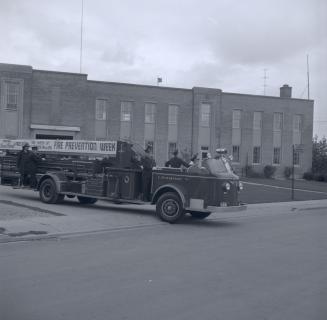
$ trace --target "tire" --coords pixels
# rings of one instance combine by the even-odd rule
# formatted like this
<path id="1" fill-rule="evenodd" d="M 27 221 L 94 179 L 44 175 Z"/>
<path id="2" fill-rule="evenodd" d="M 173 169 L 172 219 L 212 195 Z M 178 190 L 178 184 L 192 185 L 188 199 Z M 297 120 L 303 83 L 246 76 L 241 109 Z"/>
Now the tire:
<path id="1" fill-rule="evenodd" d="M 182 204 L 180 197 L 175 193 L 169 192 L 170 193 L 165 193 L 159 197 L 159 198 L 156 205 L 156 213 L 159 218 L 165 222 L 174 223 L 181 219 L 185 214 L 185 211 Z"/>
<path id="2" fill-rule="evenodd" d="M 81 204 L 93 204 L 97 202 L 97 199 L 96 198 L 88 197 L 81 196 L 77 196 L 78 200 Z"/>
<path id="3" fill-rule="evenodd" d="M 195 212 L 190 212 L 190 213 L 192 217 L 192 218 L 200 220 L 204 219 L 211 215 L 211 212 L 199 212 L 193 211 Z"/>
<path id="4" fill-rule="evenodd" d="M 42 202 L 46 203 L 53 204 L 61 202 L 64 198 L 64 195 L 58 193 L 57 190 L 56 185 L 53 179 L 47 178 L 41 183 L 39 191 L 39 194 Z"/>

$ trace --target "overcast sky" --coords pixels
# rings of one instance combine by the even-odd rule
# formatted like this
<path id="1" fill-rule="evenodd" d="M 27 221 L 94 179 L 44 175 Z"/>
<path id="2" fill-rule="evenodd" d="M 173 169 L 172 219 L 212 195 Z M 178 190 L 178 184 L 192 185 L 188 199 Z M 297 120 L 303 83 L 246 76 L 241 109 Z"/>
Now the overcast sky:
<path id="1" fill-rule="evenodd" d="M 287 84 L 293 87 L 293 97 L 307 99 L 307 55 L 309 55 L 310 77 L 310 98 L 315 100 L 314 134 L 327 136 L 327 0 L 136 0 L 84 0 L 82 72 L 87 73 L 89 79 L 155 85 L 158 77 L 162 77 L 164 86 L 188 88 L 199 86 L 218 88 L 228 92 L 255 94 L 264 94 L 264 82 L 266 95 L 278 96 L 280 85 Z M 82 0 L 0 0 L 0 62 L 30 65 L 36 69 L 75 72 L 80 71 L 80 48 Z"/>

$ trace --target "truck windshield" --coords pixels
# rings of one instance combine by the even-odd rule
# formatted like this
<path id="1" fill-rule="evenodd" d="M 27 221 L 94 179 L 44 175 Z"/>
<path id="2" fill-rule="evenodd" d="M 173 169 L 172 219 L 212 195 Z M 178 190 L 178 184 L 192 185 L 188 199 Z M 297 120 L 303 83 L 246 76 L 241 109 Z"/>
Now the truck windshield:
<path id="1" fill-rule="evenodd" d="M 216 176 L 222 174 L 229 173 L 233 173 L 232 169 L 228 161 L 228 160 L 223 157 L 222 157 L 218 159 L 207 159 L 202 162 L 202 164 L 205 168 L 209 170 L 210 173 Z"/>

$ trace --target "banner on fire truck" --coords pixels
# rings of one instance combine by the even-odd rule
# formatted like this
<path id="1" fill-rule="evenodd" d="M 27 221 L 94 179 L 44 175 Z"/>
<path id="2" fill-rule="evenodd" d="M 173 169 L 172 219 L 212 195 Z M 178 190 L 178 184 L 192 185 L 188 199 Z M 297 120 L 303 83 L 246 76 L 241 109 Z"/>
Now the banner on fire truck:
<path id="1" fill-rule="evenodd" d="M 116 155 L 117 149 L 117 141 L 94 141 L 72 140 L 40 140 L 26 139 L 16 140 L 4 139 L 0 139 L 0 149 L 9 150 L 21 150 L 23 145 L 27 143 L 32 147 L 37 147 L 38 152 L 50 152 L 73 153 L 97 154 L 110 155 Z"/>

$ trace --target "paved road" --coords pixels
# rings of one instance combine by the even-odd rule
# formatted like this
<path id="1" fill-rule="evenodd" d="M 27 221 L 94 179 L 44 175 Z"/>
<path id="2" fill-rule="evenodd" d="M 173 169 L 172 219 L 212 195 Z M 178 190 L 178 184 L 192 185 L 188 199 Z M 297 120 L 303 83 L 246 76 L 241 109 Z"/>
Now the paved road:
<path id="1" fill-rule="evenodd" d="M 124 228 L 98 234 L 35 241 L 0 244 L 0 320 L 77 319 L 81 320 L 112 319 L 156 319 L 171 320 L 254 319 L 323 320 L 327 319 L 327 231 L 327 208 L 300 208 L 288 210 L 276 206 L 274 210 L 258 212 L 248 211 L 242 215 L 197 222 L 187 219 L 180 225 L 158 224 Z"/>

